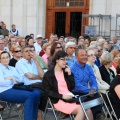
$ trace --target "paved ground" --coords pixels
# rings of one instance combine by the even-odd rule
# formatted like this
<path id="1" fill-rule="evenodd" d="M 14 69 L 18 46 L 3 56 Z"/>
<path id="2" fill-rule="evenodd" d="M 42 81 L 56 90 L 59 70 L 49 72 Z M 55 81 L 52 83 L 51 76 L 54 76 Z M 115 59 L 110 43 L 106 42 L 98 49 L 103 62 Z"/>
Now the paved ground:
<path id="1" fill-rule="evenodd" d="M 20 120 L 18 116 L 16 111 L 14 110 L 12 110 L 12 111 L 9 118 L 8 117 L 8 111 L 9 110 L 5 109 L 2 115 L 3 119 L 4 120 Z M 55 119 L 52 112 L 51 111 L 47 111 L 49 112 L 46 114 L 45 120 L 55 120 Z M 42 120 L 41 111 L 39 111 L 38 114 L 38 120 Z M 23 113 L 21 112 L 23 112 L 21 108 L 19 111 L 22 118 L 22 120 L 24 120 L 23 115 Z M 69 116 L 68 118 L 64 119 L 65 120 L 70 120 Z"/>

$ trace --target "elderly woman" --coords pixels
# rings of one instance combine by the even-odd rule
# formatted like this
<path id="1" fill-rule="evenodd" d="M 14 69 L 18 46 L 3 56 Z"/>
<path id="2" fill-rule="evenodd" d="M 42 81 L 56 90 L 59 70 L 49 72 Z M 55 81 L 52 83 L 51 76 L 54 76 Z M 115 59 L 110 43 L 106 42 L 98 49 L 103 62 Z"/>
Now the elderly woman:
<path id="1" fill-rule="evenodd" d="M 96 77 L 98 85 L 99 91 L 100 92 L 105 94 L 107 89 L 109 89 L 109 85 L 104 81 L 102 80 L 100 72 L 98 68 L 94 63 L 96 59 L 96 55 L 94 50 L 92 49 L 88 49 L 87 52 L 88 59 L 87 64 L 88 64 L 92 67 Z"/>
<path id="2" fill-rule="evenodd" d="M 20 60 L 22 55 L 21 54 L 21 47 L 18 45 L 14 45 L 11 47 L 11 51 L 13 55 L 13 57 L 10 61 L 9 65 L 15 67 L 16 64 L 18 60 Z"/>
<path id="3" fill-rule="evenodd" d="M 100 40 L 99 38 L 97 45 L 98 43 L 98 47 L 99 45 L 103 50 L 103 52 L 108 50 L 108 44 L 106 40 L 101 38 Z"/>
<path id="4" fill-rule="evenodd" d="M 110 84 L 115 76 L 113 70 L 110 69 L 111 65 L 112 67 L 113 55 L 112 54 L 108 52 L 104 52 L 101 57 L 101 65 L 102 65 L 99 69 L 101 74 L 102 80 L 103 80 L 110 85 Z"/>
<path id="5" fill-rule="evenodd" d="M 54 106 L 57 110 L 67 114 L 74 114 L 76 115 L 74 119 L 77 120 L 85 120 L 85 117 L 83 112 L 81 106 L 76 104 L 75 102 L 73 103 L 66 102 L 64 101 L 70 100 L 73 96 L 73 94 L 71 92 L 74 87 L 74 81 L 73 74 L 71 72 L 69 67 L 67 65 L 66 67 L 67 61 L 67 53 L 64 52 L 66 51 L 61 50 L 63 51 L 59 51 L 54 55 L 53 59 L 54 67 L 46 72 L 43 78 L 43 88 L 46 93 L 49 98 L 50 96 L 51 102 L 52 102 Z M 87 110 L 88 115 L 90 120 L 94 119 L 93 118 L 91 110 Z"/>
<path id="6" fill-rule="evenodd" d="M 120 59 L 119 59 L 117 67 L 116 66 L 117 75 L 113 80 L 111 83 L 110 88 L 110 94 L 111 92 L 110 96 L 113 107 L 115 112 L 118 119 L 120 119 Z"/>
<path id="7" fill-rule="evenodd" d="M 18 103 L 23 103 L 24 105 L 24 120 L 37 120 L 38 106 L 40 99 L 40 92 L 37 90 L 33 90 L 32 92 L 23 90 L 13 89 L 12 87 L 19 82 L 23 82 L 15 68 L 8 65 L 10 60 L 10 54 L 8 52 L 4 51 L 0 54 L 0 62 L 1 60 L 0 67 L 0 100 L 6 101 L 7 102 L 16 103 L 20 104 Z"/>

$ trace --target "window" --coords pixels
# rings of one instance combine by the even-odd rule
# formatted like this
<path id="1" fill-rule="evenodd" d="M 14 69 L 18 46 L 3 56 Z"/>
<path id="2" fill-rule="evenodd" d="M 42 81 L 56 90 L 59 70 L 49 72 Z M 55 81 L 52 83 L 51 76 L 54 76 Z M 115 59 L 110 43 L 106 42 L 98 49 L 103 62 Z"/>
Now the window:
<path id="1" fill-rule="evenodd" d="M 55 0 L 55 7 L 67 7 L 65 6 L 73 7 L 77 7 L 84 6 L 84 0 Z"/>

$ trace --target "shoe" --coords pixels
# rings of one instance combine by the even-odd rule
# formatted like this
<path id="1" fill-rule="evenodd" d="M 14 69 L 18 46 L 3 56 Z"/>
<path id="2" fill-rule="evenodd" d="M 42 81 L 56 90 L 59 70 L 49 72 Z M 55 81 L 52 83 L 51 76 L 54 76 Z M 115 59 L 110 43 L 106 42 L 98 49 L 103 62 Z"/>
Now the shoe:
<path id="1" fill-rule="evenodd" d="M 96 119 L 94 120 L 104 120 L 105 118 L 103 114 L 102 113 L 98 113 L 96 116 Z"/>

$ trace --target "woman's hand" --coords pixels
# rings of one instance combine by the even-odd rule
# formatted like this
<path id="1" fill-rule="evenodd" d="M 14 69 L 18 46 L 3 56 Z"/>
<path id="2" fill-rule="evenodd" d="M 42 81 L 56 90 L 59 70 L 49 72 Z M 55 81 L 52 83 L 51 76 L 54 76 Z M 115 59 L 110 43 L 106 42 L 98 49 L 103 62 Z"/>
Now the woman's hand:
<path id="1" fill-rule="evenodd" d="M 69 66 L 66 65 L 65 72 L 66 72 L 69 74 L 67 75 L 71 75 L 71 71 Z"/>
<path id="2" fill-rule="evenodd" d="M 70 95 L 64 95 L 63 94 L 62 99 L 68 100 L 72 99 L 72 96 Z"/>

